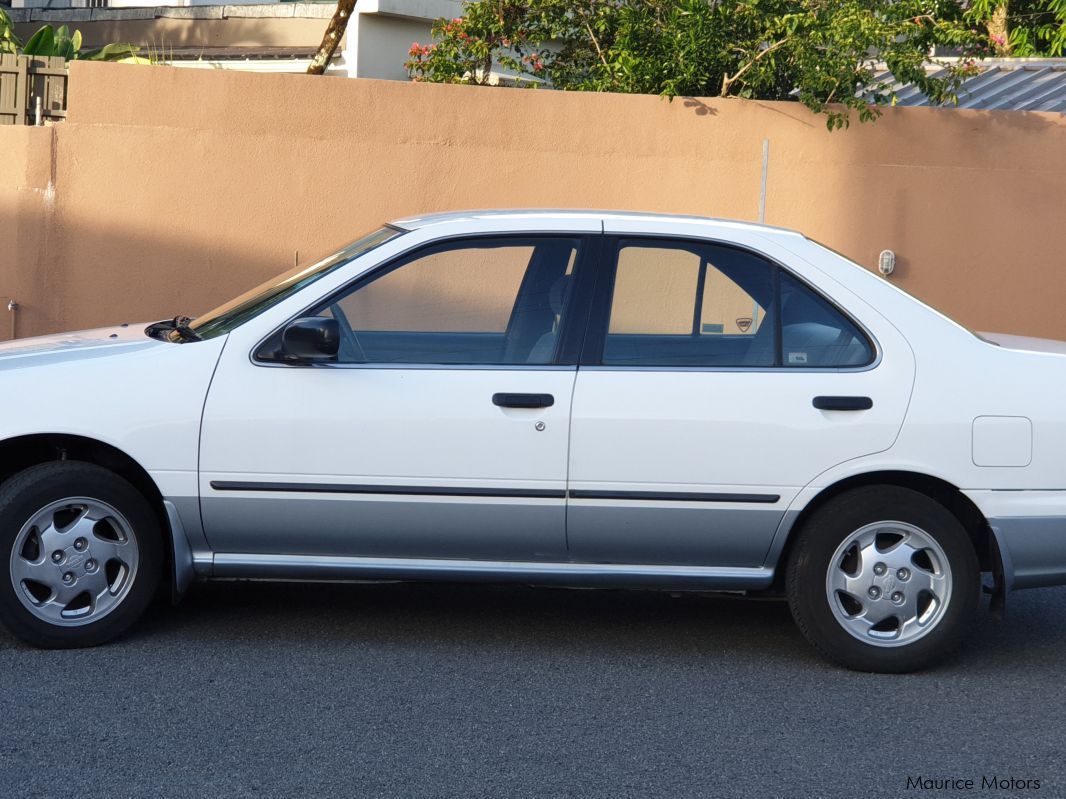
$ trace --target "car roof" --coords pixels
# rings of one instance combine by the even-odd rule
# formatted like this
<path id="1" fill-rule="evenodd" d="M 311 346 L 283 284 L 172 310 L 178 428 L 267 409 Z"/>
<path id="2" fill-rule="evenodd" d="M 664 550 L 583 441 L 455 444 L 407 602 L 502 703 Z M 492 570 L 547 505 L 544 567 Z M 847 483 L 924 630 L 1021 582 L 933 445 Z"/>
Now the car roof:
<path id="1" fill-rule="evenodd" d="M 547 223 L 561 222 L 578 219 L 629 223 L 639 227 L 641 222 L 675 222 L 685 224 L 696 224 L 709 228 L 747 230 L 754 233 L 796 236 L 802 237 L 801 233 L 791 229 L 746 221 L 676 214 L 580 209 L 495 209 L 442 212 L 403 218 L 390 223 L 396 227 L 411 230 L 436 225 L 492 220 L 540 219 Z"/>

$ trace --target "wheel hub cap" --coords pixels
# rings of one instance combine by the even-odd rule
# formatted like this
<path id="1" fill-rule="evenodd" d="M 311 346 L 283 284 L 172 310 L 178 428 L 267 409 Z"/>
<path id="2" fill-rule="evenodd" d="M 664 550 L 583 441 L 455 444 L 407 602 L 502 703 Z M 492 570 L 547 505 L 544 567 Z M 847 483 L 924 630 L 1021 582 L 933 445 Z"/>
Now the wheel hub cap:
<path id="1" fill-rule="evenodd" d="M 826 582 L 827 597 L 834 617 L 849 634 L 867 643 L 879 646 L 898 646 L 911 643 L 926 635 L 940 622 L 950 601 L 952 584 L 950 568 L 947 557 L 939 543 L 927 532 L 911 524 L 886 520 L 865 526 L 845 538 L 830 561 Z"/>
<path id="2" fill-rule="evenodd" d="M 18 599 L 36 617 L 58 626 L 77 626 L 93 622 L 114 610 L 128 594 L 138 567 L 139 555 L 136 538 L 128 521 L 113 507 L 103 501 L 87 498 L 71 498 L 52 503 L 35 513 L 23 526 L 16 537 L 10 559 L 10 576 Z"/>

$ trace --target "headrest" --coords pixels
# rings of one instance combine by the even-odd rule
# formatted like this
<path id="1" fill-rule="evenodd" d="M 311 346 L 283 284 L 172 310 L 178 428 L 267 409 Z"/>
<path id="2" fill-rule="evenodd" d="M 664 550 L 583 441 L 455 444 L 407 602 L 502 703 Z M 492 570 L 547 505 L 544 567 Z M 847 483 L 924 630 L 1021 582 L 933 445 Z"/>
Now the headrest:
<path id="1" fill-rule="evenodd" d="M 554 282 L 549 291 L 549 304 L 553 313 L 557 315 L 561 314 L 564 306 L 571 279 L 571 275 L 563 275 Z"/>

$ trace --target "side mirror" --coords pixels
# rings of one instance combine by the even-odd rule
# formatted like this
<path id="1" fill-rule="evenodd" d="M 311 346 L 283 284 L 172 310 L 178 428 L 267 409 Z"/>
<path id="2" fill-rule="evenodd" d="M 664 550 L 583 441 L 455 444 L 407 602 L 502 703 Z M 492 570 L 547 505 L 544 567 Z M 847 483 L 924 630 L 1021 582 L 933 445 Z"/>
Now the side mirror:
<path id="1" fill-rule="evenodd" d="M 337 356 L 340 344 L 340 328 L 336 319 L 325 317 L 307 317 L 294 320 L 282 331 L 281 352 L 282 359 L 301 361 L 333 361 Z"/>

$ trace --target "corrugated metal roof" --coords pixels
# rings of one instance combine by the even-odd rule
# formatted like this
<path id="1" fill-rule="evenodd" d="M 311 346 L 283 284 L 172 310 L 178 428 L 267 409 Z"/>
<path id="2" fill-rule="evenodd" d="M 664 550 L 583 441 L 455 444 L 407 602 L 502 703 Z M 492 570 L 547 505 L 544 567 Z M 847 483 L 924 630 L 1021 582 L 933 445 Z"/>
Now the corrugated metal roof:
<path id="1" fill-rule="evenodd" d="M 981 73 L 966 80 L 957 92 L 959 108 L 1003 110 L 1045 111 L 1066 113 L 1066 59 L 990 59 L 978 63 Z M 887 83 L 896 94 L 896 104 L 903 106 L 930 106 L 930 100 L 913 85 L 898 83 L 886 69 L 876 76 L 877 83 Z M 943 74 L 942 68 L 930 67 L 930 75 Z"/>

